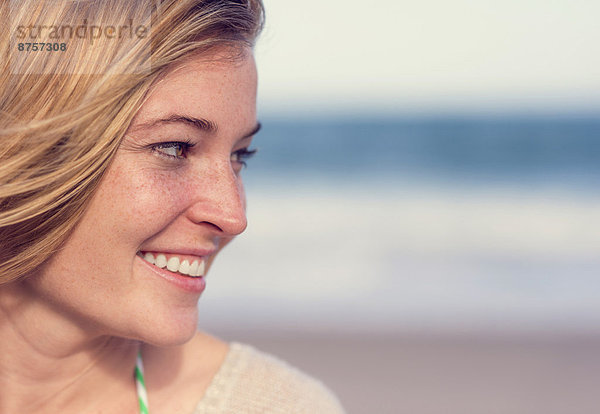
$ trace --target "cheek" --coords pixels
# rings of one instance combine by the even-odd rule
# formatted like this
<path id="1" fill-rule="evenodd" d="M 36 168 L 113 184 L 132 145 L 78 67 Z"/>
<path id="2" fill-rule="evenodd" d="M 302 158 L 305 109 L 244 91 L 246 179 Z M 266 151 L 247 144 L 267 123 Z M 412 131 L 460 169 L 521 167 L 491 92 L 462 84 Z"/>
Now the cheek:
<path id="1" fill-rule="evenodd" d="M 239 185 L 239 189 L 240 195 L 242 199 L 244 210 L 245 211 L 247 211 L 247 201 L 245 192 L 245 188 L 243 184 L 242 180 L 240 177 Z"/>
<path id="2" fill-rule="evenodd" d="M 163 229 L 185 209 L 186 194 L 185 188 L 178 185 L 179 179 L 178 174 L 172 171 L 159 171 L 141 168 L 125 167 L 116 165 L 99 188 L 98 199 L 102 200 L 99 205 L 100 209 L 101 219 L 115 236 L 115 241 L 138 244 Z"/>

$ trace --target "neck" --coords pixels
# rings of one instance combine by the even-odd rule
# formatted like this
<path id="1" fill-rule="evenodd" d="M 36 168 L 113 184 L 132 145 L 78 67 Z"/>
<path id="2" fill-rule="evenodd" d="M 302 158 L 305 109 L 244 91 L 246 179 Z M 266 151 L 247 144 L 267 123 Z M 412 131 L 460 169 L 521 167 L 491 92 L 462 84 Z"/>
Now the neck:
<path id="1" fill-rule="evenodd" d="M 135 359 L 139 344 L 135 341 L 103 335 L 100 329 L 94 329 L 91 323 L 86 324 L 74 317 L 56 312 L 51 305 L 29 297 L 22 283 L 0 286 L 0 376 L 0 413 L 30 413 L 107 412 L 107 405 L 114 404 L 113 412 L 129 412 L 137 404 L 133 375 Z"/>

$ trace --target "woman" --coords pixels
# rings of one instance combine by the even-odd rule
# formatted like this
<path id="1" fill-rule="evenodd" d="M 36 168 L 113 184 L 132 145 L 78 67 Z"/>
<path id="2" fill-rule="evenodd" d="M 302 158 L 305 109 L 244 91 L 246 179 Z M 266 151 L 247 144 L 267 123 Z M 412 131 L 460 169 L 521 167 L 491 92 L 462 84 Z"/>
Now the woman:
<path id="1" fill-rule="evenodd" d="M 204 278 L 219 251 L 246 227 L 245 200 L 241 175 L 252 139 L 259 127 L 255 116 L 256 70 L 251 48 L 262 26 L 262 5 L 259 0 L 69 1 L 37 1 L 1 2 L 1 12 L 12 32 L 1 39 L 3 56 L 0 92 L 0 413 L 24 413 L 341 413 L 337 400 L 321 384 L 272 357 L 240 344 L 229 344 L 197 331 L 197 302 L 205 286 Z M 34 50 L 33 43 L 59 44 L 48 49 Z"/>

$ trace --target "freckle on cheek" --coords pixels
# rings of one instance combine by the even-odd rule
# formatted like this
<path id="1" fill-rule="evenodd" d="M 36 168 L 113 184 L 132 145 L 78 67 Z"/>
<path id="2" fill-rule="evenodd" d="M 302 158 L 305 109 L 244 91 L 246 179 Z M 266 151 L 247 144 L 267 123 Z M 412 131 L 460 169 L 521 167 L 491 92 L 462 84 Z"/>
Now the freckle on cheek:
<path id="1" fill-rule="evenodd" d="M 189 181 L 185 181 L 179 186 L 178 190 L 181 194 L 182 198 L 185 194 L 189 194 L 193 192 L 194 190 L 195 185 L 197 185 L 197 183 L 193 184 L 193 183 Z"/>
<path id="2" fill-rule="evenodd" d="M 145 214 L 158 214 L 163 213 L 171 207 L 180 204 L 185 194 L 185 190 L 178 180 L 160 173 L 151 173 L 142 175 L 137 183 L 129 191 L 131 196 L 131 200 L 136 204 L 134 208 L 138 213 Z"/>

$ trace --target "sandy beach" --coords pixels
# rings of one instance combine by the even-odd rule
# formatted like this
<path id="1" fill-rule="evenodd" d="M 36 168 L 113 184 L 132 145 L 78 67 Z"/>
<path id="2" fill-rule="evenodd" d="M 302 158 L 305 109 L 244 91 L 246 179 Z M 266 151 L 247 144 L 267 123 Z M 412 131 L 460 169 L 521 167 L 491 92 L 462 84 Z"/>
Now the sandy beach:
<path id="1" fill-rule="evenodd" d="M 409 413 L 414 414 L 588 414 L 597 412 L 600 401 L 598 386 L 600 382 L 600 334 L 579 333 L 512 334 L 456 333 L 387 333 L 363 335 L 344 333 L 276 332 L 267 330 L 262 332 L 247 332 L 241 331 L 213 332 L 225 339 L 249 343 L 262 350 L 278 356 L 323 381 L 337 394 L 348 413 L 365 414 Z"/>

